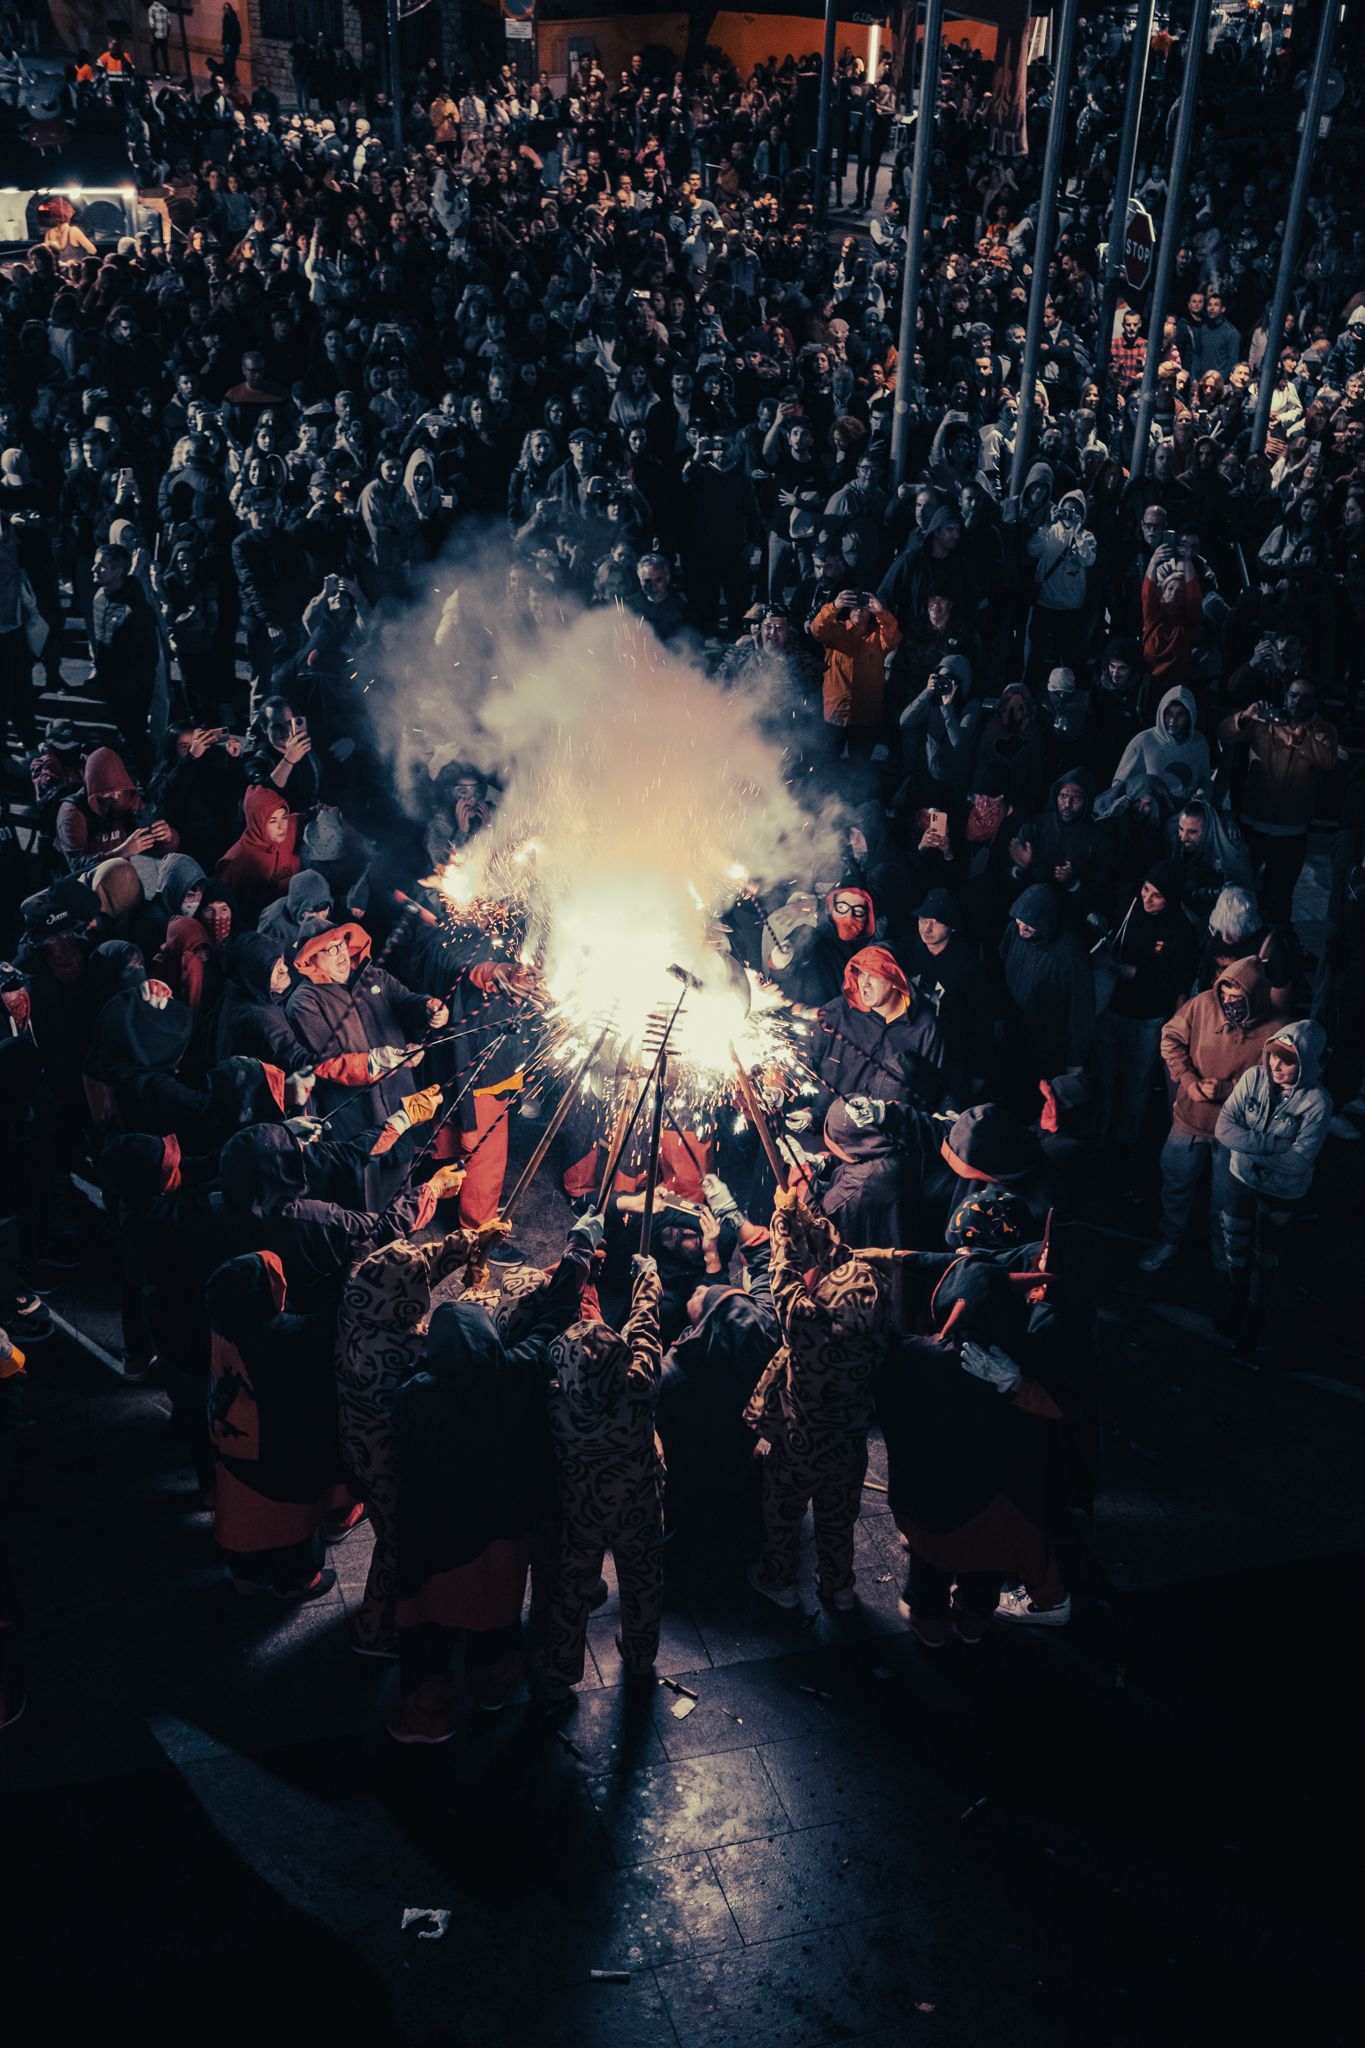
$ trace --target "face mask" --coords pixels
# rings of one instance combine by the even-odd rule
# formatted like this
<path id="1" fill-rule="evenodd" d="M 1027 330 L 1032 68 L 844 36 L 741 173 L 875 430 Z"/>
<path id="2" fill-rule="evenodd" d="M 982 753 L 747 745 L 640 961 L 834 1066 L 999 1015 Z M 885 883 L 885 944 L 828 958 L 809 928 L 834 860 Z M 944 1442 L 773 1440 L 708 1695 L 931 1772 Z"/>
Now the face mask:
<path id="1" fill-rule="evenodd" d="M 1225 1019 L 1230 1026 L 1237 1027 L 1244 1025 L 1248 1018 L 1250 1005 L 1244 994 L 1220 996 Z"/>

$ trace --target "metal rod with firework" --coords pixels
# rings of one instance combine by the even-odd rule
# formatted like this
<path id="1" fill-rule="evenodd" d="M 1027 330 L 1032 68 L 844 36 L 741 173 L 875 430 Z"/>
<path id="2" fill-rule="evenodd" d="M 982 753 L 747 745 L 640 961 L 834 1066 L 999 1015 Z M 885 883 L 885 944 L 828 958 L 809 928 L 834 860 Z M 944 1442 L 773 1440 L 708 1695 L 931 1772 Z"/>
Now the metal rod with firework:
<path id="1" fill-rule="evenodd" d="M 749 1075 L 742 1062 L 736 1049 L 732 1043 L 730 1051 L 736 1071 L 740 1096 L 747 1114 L 756 1131 L 779 1189 L 785 1190 L 787 1186 L 787 1172 L 778 1153 L 766 1115 L 761 1105 Z"/>
<path id="2" fill-rule="evenodd" d="M 640 1246 L 641 1255 L 649 1255 L 658 1173 L 667 1066 L 661 1063 L 656 1068 L 654 1087 L 654 1103 L 652 1115 L 647 1164 Z"/>
<path id="3" fill-rule="evenodd" d="M 500 1211 L 505 1220 L 510 1220 L 516 1207 L 534 1180 L 554 1140 L 577 1100 L 580 1087 L 601 1050 L 610 1028 L 610 1020 L 603 1028 L 571 1081 L 566 1088 L 531 1156 Z"/>
<path id="4" fill-rule="evenodd" d="M 653 1082 L 662 1068 L 673 1029 L 688 994 L 703 985 L 698 978 L 679 965 L 673 963 L 668 971 L 682 983 L 679 997 L 665 1026 L 649 1072 L 623 1131 L 619 1112 L 610 1152 L 599 1190 L 597 1207 L 601 1208 L 607 1197 Z"/>

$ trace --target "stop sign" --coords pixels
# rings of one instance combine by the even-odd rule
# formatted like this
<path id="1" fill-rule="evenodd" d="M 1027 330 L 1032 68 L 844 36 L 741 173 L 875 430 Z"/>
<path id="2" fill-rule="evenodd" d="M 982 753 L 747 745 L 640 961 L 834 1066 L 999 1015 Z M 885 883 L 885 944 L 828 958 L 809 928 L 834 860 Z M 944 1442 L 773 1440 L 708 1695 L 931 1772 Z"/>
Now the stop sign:
<path id="1" fill-rule="evenodd" d="M 1147 286 L 1152 267 L 1155 235 L 1151 216 L 1140 206 L 1133 202 L 1125 233 L 1123 257 L 1123 275 L 1130 290 L 1140 292 Z"/>

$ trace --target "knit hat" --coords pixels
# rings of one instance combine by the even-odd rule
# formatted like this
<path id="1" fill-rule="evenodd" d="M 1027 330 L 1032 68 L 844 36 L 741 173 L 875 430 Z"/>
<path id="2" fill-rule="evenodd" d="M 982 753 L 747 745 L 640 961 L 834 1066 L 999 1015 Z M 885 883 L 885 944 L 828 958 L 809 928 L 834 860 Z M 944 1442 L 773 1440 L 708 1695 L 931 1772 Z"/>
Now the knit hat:
<path id="1" fill-rule="evenodd" d="M 1183 899 L 1184 877 L 1179 860 L 1166 859 L 1157 862 L 1150 868 L 1144 878 L 1144 882 L 1157 890 L 1172 909 L 1178 907 Z"/>
<path id="2" fill-rule="evenodd" d="M 957 930 L 959 922 L 959 910 L 956 897 L 950 890 L 941 887 L 929 891 L 921 902 L 916 913 L 917 918 L 934 920 L 945 925 L 951 930 Z"/>
<path id="3" fill-rule="evenodd" d="M 1077 686 L 1074 672 L 1069 667 L 1059 666 L 1050 671 L 1047 684 L 1048 693 L 1053 696 L 1073 696 L 1076 692 Z"/>
<path id="4" fill-rule="evenodd" d="M 940 1148 L 943 1159 L 962 1177 L 975 1180 L 1008 1182 L 1025 1178 L 1039 1164 L 1035 1138 L 1000 1106 L 988 1103 L 976 1106 L 957 1116 Z"/>
<path id="5" fill-rule="evenodd" d="M 950 675 L 960 688 L 964 690 L 970 689 L 973 679 L 973 673 L 970 661 L 965 656 L 958 654 L 948 654 L 940 660 L 937 667 L 937 673 Z"/>

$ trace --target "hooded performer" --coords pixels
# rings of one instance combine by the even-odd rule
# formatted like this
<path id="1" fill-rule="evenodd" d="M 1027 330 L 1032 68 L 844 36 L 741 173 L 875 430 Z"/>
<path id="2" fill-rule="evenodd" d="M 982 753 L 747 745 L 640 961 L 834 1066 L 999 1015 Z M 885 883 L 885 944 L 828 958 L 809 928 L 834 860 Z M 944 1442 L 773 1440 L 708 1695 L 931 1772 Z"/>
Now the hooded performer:
<path id="1" fill-rule="evenodd" d="M 335 1583 L 335 1572 L 322 1570 L 322 1534 L 329 1519 L 346 1520 L 355 1506 L 344 1483 L 337 1433 L 330 1316 L 286 1313 L 286 1282 L 278 1256 L 269 1251 L 228 1260 L 208 1281 L 208 1306 L 212 1335 L 209 1428 L 216 1461 L 214 1488 L 215 1538 L 231 1569 L 234 1588 L 241 1596 L 267 1592 L 288 1601 L 322 1598 Z"/>
<path id="2" fill-rule="evenodd" d="M 563 1700 L 582 1676 L 588 1619 L 607 1547 L 612 1549 L 621 1600 L 620 1648 L 628 1677 L 647 1677 L 657 1654 L 661 1613 L 664 1461 L 654 1425 L 662 1355 L 659 1332 L 660 1280 L 654 1259 L 637 1254 L 632 1259 L 631 1313 L 620 1334 L 600 1320 L 577 1321 L 551 1344 L 550 1421 L 558 1473 L 561 1525 L 557 1573 L 538 1661 L 538 1675 L 549 1697 Z"/>
<path id="3" fill-rule="evenodd" d="M 748 1575 L 753 1588 L 784 1609 L 800 1605 L 796 1577 L 802 1525 L 808 1503 L 813 1507 L 821 1596 L 842 1612 L 854 1606 L 853 1540 L 867 1460 L 867 1433 L 873 1406 L 872 1377 L 885 1345 L 886 1309 L 874 1267 L 850 1252 L 831 1223 L 817 1216 L 787 1190 L 780 1190 L 772 1224 L 772 1288 L 783 1344 L 759 1381 L 744 1413 L 752 1428 L 770 1447 L 763 1466 L 763 1546 Z"/>
<path id="4" fill-rule="evenodd" d="M 350 923 L 327 930 L 304 942 L 293 963 L 302 981 L 288 1000 L 285 1012 L 298 1040 L 310 1053 L 319 1084 L 319 1111 L 331 1117 L 333 1135 L 342 1136 L 379 1125 L 398 1108 L 405 1091 L 410 1090 L 421 1052 L 409 1057 L 408 1045 L 429 1030 L 443 1030 L 449 1023 L 449 1011 L 442 999 L 415 994 L 370 961 L 371 943 L 361 925 Z"/>
<path id="5" fill-rule="evenodd" d="M 529 1570 L 553 1556 L 557 1477 L 548 1419 L 549 1341 L 577 1311 L 581 1268 L 570 1258 L 551 1282 L 531 1296 L 532 1323 L 518 1343 L 507 1345 L 487 1310 L 471 1299 L 441 1306 L 432 1315 L 424 1367 L 406 1381 L 398 1395 L 399 1501 L 396 1599 L 402 1700 L 387 1726 L 396 1741 L 437 1743 L 455 1732 L 448 1669 L 454 1635 L 464 1633 L 466 1671 L 479 1704 L 494 1711 L 521 1673 L 520 1621 Z"/>
<path id="6" fill-rule="evenodd" d="M 903 970 L 887 948 L 867 945 L 854 954 L 844 971 L 842 996 L 820 1009 L 813 1035 L 812 1063 L 822 1084 L 817 1106 L 822 1115 L 834 1099 L 860 1095 L 928 1110 L 936 1106 L 943 1092 L 943 1045 L 937 1022 L 927 1005 L 917 1005 Z"/>
<path id="7" fill-rule="evenodd" d="M 362 1606 L 352 1619 L 352 1647 L 362 1656 L 397 1657 L 398 1645 L 393 1607 L 397 1525 L 397 1403 L 402 1387 L 421 1365 L 433 1289 L 462 1268 L 480 1260 L 486 1237 L 497 1234 L 498 1225 L 488 1234 L 455 1230 L 439 1241 L 422 1245 L 401 1237 L 364 1252 L 346 1278 L 335 1338 L 340 1438 L 351 1480 L 365 1499 L 375 1538 Z"/>

